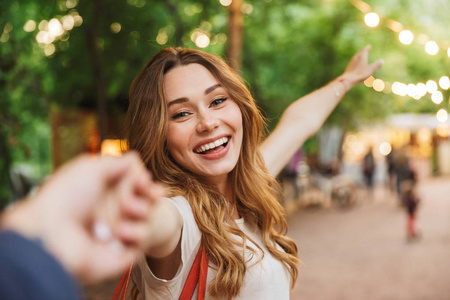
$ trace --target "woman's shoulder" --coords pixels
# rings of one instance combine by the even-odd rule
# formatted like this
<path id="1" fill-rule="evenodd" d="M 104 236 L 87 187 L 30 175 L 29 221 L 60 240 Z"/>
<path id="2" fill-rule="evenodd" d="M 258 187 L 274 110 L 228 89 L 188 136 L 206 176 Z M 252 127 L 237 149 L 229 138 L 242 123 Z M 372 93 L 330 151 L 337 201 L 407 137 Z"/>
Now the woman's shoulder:
<path id="1" fill-rule="evenodd" d="M 166 199 L 170 202 L 177 208 L 183 219 L 188 218 L 189 220 L 187 221 L 190 221 L 192 215 L 192 220 L 194 220 L 193 213 L 192 209 L 188 201 L 184 196 L 180 195 L 171 197 L 164 198 Z"/>
<path id="2" fill-rule="evenodd" d="M 166 198 L 178 207 L 179 206 L 185 209 L 191 210 L 191 208 L 188 201 L 185 197 L 181 195 L 176 195 L 178 196 L 170 196 L 166 197 Z"/>
<path id="3" fill-rule="evenodd" d="M 168 198 L 167 198 L 178 210 L 183 220 L 182 242 L 182 246 L 185 246 L 189 249 L 195 248 L 198 244 L 200 240 L 201 234 L 197 224 L 195 220 L 193 211 L 187 199 L 183 196 L 180 195 Z"/>

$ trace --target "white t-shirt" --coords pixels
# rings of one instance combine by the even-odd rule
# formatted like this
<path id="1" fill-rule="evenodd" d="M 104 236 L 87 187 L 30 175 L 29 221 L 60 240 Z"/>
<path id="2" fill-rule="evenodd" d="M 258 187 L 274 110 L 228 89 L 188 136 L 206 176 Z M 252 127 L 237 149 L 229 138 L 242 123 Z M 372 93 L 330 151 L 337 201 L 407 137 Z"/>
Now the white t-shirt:
<path id="1" fill-rule="evenodd" d="M 166 280 L 157 278 L 151 271 L 143 257 L 135 266 L 132 273 L 133 279 L 144 299 L 178 299 L 180 295 L 200 245 L 201 234 L 194 218 L 192 210 L 187 200 L 181 196 L 170 198 L 170 199 L 178 209 L 183 219 L 183 225 L 181 246 L 182 254 L 182 262 L 176 275 L 172 280 Z M 282 263 L 271 255 L 263 244 L 261 238 L 260 230 L 254 230 L 244 222 L 244 219 L 239 219 L 235 222 L 241 230 L 264 250 L 264 258 L 257 264 L 259 257 L 251 256 L 252 252 L 247 250 L 246 257 L 247 261 L 251 257 L 239 296 L 233 299 L 247 299 L 270 300 L 274 299 L 278 300 L 289 299 L 290 285 L 291 278 L 289 273 Z M 208 267 L 207 285 L 215 276 L 216 272 L 214 268 Z M 256 247 L 252 242 L 248 241 L 249 246 L 256 250 L 257 255 L 261 255 Z M 207 293 L 205 299 L 210 300 L 215 300 L 220 299 L 211 296 Z M 193 300 L 197 298 L 197 291 L 194 292 Z"/>

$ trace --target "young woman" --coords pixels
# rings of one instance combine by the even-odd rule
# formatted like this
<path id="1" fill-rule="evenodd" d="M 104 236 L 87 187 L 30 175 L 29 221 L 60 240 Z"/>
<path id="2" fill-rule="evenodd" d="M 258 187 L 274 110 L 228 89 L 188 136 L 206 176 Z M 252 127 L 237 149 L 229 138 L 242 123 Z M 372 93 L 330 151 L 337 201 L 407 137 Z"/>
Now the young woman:
<path id="1" fill-rule="evenodd" d="M 135 79 L 130 90 L 130 102 L 126 124 L 129 148 L 138 151 L 154 178 L 167 186 L 168 198 L 162 199 L 149 217 L 147 230 L 141 234 L 145 256 L 133 269 L 133 282 L 141 299 L 178 299 L 200 245 L 205 249 L 209 259 L 206 299 L 289 299 L 289 289 L 295 284 L 298 272 L 297 246 L 286 236 L 287 226 L 283 209 L 278 201 L 279 186 L 273 178 L 306 139 L 317 130 L 348 89 L 361 82 L 381 66 L 381 62 L 367 65 L 368 46 L 354 57 L 342 76 L 321 89 L 295 102 L 286 110 L 274 132 L 263 142 L 265 123 L 249 91 L 240 77 L 218 57 L 198 50 L 167 48 L 156 54 Z"/>

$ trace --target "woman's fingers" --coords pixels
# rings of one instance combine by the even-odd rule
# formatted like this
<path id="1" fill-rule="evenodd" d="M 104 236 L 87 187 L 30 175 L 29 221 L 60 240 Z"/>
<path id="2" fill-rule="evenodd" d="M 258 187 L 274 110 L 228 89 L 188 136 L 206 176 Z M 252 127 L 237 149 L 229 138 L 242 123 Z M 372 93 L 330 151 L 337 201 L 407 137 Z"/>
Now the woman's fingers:
<path id="1" fill-rule="evenodd" d="M 166 192 L 164 186 L 160 183 L 155 182 L 151 180 L 151 177 L 147 178 L 144 175 L 144 178 L 139 178 L 141 179 L 136 182 L 135 190 L 138 194 L 144 197 L 149 201 L 154 204 L 158 202 L 160 198 L 164 197 Z"/>
<path id="2" fill-rule="evenodd" d="M 117 226 L 115 230 L 115 234 L 124 244 L 129 245 L 134 245 L 142 249 L 146 247 L 149 242 L 149 232 L 151 225 L 151 220 L 149 217 L 147 220 L 138 222 L 139 221 L 124 220 Z"/>
<path id="3" fill-rule="evenodd" d="M 347 66 L 346 70 L 342 76 L 347 79 L 350 83 L 352 87 L 360 83 L 376 72 L 383 64 L 383 60 L 378 60 L 371 64 L 368 63 L 368 56 L 371 49 L 371 45 L 368 45 L 354 55 Z"/>
<path id="4" fill-rule="evenodd" d="M 137 219 L 142 219 L 147 217 L 151 210 L 151 203 L 141 198 L 131 197 L 127 199 L 122 199 L 121 203 L 120 201 L 121 216 L 126 218 Z"/>
<path id="5" fill-rule="evenodd" d="M 370 65 L 371 70 L 371 74 L 375 73 L 384 63 L 384 60 L 382 59 L 380 59 Z"/>
<path id="6" fill-rule="evenodd" d="M 164 196 L 165 192 L 164 188 L 161 184 L 153 182 L 147 172 L 145 171 L 140 174 L 136 174 L 137 178 L 132 182 L 130 186 L 122 188 L 121 192 L 120 207 L 122 217 L 137 219 L 142 219 L 146 218 L 155 204 Z"/>

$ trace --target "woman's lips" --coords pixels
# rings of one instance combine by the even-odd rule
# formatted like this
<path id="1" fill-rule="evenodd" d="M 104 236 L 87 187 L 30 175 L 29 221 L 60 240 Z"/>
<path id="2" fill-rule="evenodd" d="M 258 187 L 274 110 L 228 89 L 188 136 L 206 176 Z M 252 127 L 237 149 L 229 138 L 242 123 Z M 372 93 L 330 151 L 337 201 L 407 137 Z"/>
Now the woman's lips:
<path id="1" fill-rule="evenodd" d="M 206 152 L 196 153 L 202 157 L 203 158 L 205 159 L 212 160 L 223 158 L 228 152 L 230 148 L 230 138 L 228 138 L 228 140 L 226 143 L 212 149 L 208 150 L 204 151 Z"/>

